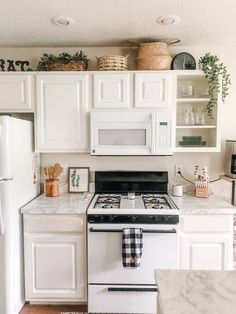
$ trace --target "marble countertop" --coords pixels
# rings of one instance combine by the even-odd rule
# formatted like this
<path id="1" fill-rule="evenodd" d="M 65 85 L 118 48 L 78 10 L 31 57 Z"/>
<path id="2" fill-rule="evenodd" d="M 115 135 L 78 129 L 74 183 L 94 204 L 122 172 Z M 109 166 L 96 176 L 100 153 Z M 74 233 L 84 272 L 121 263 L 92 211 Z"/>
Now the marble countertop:
<path id="1" fill-rule="evenodd" d="M 205 214 L 236 214 L 236 207 L 232 206 L 229 202 L 225 201 L 224 199 L 212 194 L 207 198 L 196 198 L 193 192 L 190 193 L 186 193 L 181 197 L 174 197 L 170 195 L 172 197 L 171 198 L 180 210 L 180 213 L 184 215 Z"/>
<path id="2" fill-rule="evenodd" d="M 61 193 L 59 197 L 47 197 L 43 194 L 38 197 L 29 203 L 25 206 L 21 208 L 21 213 L 26 214 L 85 214 L 88 206 L 93 196 L 93 193 L 86 193 L 82 194 L 72 193 Z"/>
<path id="3" fill-rule="evenodd" d="M 236 314 L 236 271 L 203 271 L 183 270 L 179 271 L 173 270 L 157 270 L 155 273 L 156 280 L 158 287 L 162 314 Z"/>
<path id="4" fill-rule="evenodd" d="M 59 197 L 47 197 L 43 194 L 41 195 L 21 209 L 21 213 L 28 214 L 84 214 L 93 196 L 93 193 L 86 193 L 82 194 L 72 193 L 61 193 Z M 212 194 L 207 198 L 196 198 L 193 193 L 183 194 L 183 197 L 171 197 L 174 202 L 180 210 L 180 214 L 184 215 L 213 214 L 236 214 L 236 208 L 229 203 L 223 199 Z"/>

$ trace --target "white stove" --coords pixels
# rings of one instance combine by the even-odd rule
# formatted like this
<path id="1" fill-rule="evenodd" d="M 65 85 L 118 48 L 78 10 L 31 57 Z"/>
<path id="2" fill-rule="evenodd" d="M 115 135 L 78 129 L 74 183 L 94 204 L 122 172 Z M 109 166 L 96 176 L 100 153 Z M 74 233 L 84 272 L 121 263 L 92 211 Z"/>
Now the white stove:
<path id="1" fill-rule="evenodd" d="M 156 286 L 154 278 L 154 269 L 178 269 L 178 233 L 179 211 L 167 193 L 168 172 L 127 172 L 116 171 L 112 172 L 95 172 L 95 195 L 87 211 L 88 233 L 88 313 L 156 313 Z M 139 269 L 124 268 L 122 262 L 122 233 L 125 228 L 137 228 L 142 229 L 143 237 L 143 254 L 141 260 L 141 265 Z"/>

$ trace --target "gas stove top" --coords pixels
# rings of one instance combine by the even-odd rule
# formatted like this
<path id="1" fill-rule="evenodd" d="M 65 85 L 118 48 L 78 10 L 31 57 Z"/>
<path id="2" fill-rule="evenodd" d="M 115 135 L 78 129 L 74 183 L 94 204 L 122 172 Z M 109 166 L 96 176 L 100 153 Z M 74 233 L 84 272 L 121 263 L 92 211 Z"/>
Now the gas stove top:
<path id="1" fill-rule="evenodd" d="M 167 223 L 171 222 L 173 224 L 177 223 L 179 219 L 179 211 L 174 203 L 167 193 L 168 183 L 168 173 L 165 171 L 108 171 L 97 171 L 95 174 L 95 195 L 87 211 L 88 217 L 88 221 L 103 223 L 125 223 L 129 222 L 134 223 Z"/>
<path id="2" fill-rule="evenodd" d="M 178 213 L 178 209 L 171 199 L 167 194 L 156 194 L 150 193 L 142 194 L 140 193 L 136 194 L 132 193 L 133 199 L 129 198 L 129 193 L 115 194 L 104 193 L 102 194 L 96 194 L 88 210 L 88 214 L 163 214 L 174 214 Z"/>

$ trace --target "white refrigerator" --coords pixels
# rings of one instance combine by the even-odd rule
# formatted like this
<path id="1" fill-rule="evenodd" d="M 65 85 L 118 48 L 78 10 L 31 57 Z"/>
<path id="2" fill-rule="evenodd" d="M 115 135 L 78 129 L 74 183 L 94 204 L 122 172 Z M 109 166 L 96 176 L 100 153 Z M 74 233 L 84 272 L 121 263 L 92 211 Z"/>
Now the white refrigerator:
<path id="1" fill-rule="evenodd" d="M 22 218 L 20 212 L 20 208 L 38 195 L 40 191 L 40 186 L 37 176 L 39 172 L 39 155 L 34 153 L 33 132 L 33 123 L 29 121 L 4 115 L 0 116 L 0 314 L 18 314 L 24 303 L 24 286 L 23 263 L 23 251 Z"/>

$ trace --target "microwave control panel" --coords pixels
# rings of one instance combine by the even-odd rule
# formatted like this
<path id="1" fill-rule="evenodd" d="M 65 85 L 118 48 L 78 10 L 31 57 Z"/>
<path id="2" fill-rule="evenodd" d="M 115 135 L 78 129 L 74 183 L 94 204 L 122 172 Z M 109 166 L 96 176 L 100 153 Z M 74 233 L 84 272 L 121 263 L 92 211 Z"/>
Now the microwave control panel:
<path id="1" fill-rule="evenodd" d="M 156 118 L 156 155 L 172 155 L 172 151 L 171 136 L 171 112 L 158 112 Z"/>

